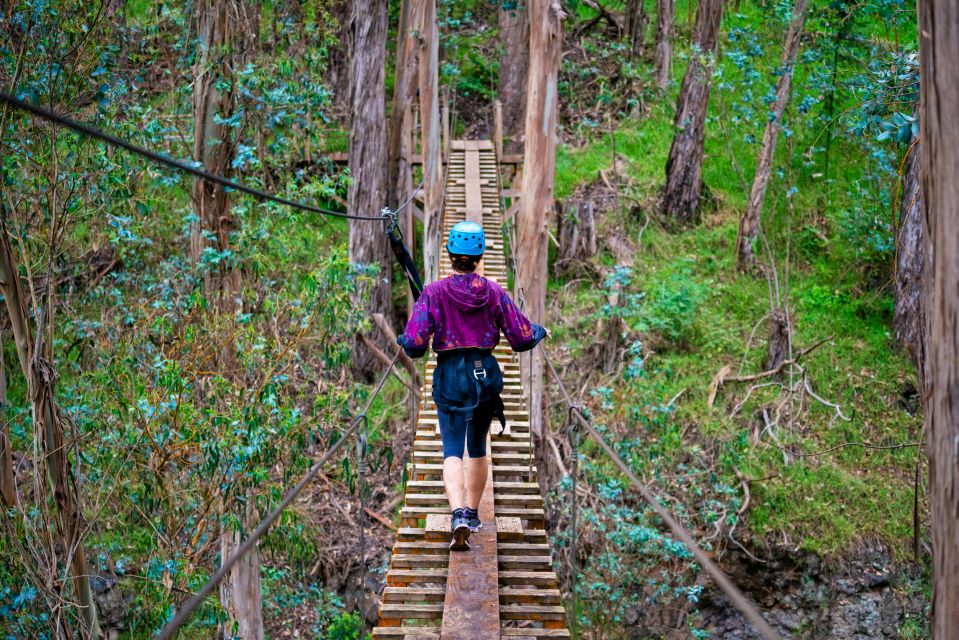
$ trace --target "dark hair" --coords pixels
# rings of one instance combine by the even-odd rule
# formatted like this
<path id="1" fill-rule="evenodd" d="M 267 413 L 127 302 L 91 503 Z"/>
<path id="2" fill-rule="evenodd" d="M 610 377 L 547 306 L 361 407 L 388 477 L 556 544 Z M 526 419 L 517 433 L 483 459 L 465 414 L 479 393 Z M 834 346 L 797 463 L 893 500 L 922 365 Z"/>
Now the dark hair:
<path id="1" fill-rule="evenodd" d="M 461 254 L 456 254 L 449 252 L 450 259 L 455 270 L 464 273 L 473 273 L 482 258 L 482 255 L 477 256 Z"/>

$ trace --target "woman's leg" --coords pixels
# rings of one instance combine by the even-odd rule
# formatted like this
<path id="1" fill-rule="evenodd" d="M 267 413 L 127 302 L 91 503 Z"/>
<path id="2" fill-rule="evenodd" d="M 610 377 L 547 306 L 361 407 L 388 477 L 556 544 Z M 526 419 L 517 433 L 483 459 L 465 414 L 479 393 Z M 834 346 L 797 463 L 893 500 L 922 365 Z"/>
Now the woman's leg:
<path id="1" fill-rule="evenodd" d="M 490 459 L 487 454 L 487 438 L 492 418 L 492 412 L 491 403 L 485 402 L 476 408 L 471 422 L 467 425 L 466 434 L 466 443 L 470 459 L 466 472 L 466 506 L 477 510 L 487 482 Z"/>
<path id="2" fill-rule="evenodd" d="M 466 434 L 466 425 L 462 415 L 455 415 L 439 410 L 438 417 L 444 453 L 443 470 L 443 478 L 446 494 L 450 504 L 451 512 L 465 507 L 463 458 Z"/>

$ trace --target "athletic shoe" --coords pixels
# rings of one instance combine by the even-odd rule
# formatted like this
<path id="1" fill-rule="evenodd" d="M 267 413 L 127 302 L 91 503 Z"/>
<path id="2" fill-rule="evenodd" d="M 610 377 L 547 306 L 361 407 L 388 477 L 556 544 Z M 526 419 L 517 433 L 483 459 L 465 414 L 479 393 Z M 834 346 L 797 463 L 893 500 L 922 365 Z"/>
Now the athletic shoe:
<path id="1" fill-rule="evenodd" d="M 462 510 L 458 509 L 453 512 L 451 519 L 451 529 L 452 539 L 449 548 L 453 551 L 467 551 L 471 549 L 468 539 L 471 532 L 469 521 Z"/>
<path id="2" fill-rule="evenodd" d="M 468 521 L 471 532 L 475 533 L 483 527 L 483 526 L 479 517 L 478 511 L 470 508 L 465 508 L 464 514 Z"/>

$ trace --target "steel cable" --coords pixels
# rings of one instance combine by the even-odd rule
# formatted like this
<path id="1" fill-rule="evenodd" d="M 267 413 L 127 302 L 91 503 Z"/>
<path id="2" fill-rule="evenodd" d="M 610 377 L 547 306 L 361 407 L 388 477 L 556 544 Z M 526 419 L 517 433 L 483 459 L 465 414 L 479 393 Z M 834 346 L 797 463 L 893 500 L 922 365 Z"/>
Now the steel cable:
<path id="1" fill-rule="evenodd" d="M 754 605 L 709 557 L 687 531 L 661 503 L 648 487 L 640 481 L 633 471 L 612 448 L 586 418 L 574 403 L 551 361 L 547 351 L 543 348 L 544 359 L 558 384 L 571 415 L 575 416 L 579 422 L 630 481 L 647 503 L 670 528 L 674 534 L 697 559 L 732 602 L 766 640 L 780 640 L 779 636 L 762 616 Z"/>
<path id="2" fill-rule="evenodd" d="M 45 108 L 22 100 L 4 91 L 0 91 L 0 100 L 16 108 L 68 128 L 76 132 L 148 159 L 154 162 L 257 198 L 308 212 L 347 219 L 370 221 L 382 221 L 384 216 L 360 216 L 331 210 L 295 201 L 263 191 L 206 171 L 191 164 L 139 146 L 118 137 Z M 404 207 L 400 207 L 393 213 L 397 213 Z M 410 199 L 403 206 L 409 203 Z"/>
<path id="3" fill-rule="evenodd" d="M 366 413 L 382 389 L 402 350 L 398 349 L 369 398 L 363 410 L 354 418 L 350 427 L 310 469 L 298 483 L 286 493 L 278 506 L 266 517 L 260 523 L 240 545 L 232 556 L 224 561 L 221 566 L 208 580 L 205 585 L 179 609 L 172 620 L 158 633 L 157 640 L 170 640 L 179 629 L 226 576 L 239 560 L 250 550 L 300 493 L 319 473 L 327 462 L 358 430 L 361 424 L 366 423 Z"/>

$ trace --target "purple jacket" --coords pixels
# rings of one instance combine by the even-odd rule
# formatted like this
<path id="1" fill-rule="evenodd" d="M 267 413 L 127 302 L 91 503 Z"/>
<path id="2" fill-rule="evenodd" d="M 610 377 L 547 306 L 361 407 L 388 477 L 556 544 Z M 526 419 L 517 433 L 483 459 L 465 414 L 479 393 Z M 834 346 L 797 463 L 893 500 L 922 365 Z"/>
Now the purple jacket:
<path id="1" fill-rule="evenodd" d="M 410 357 L 421 357 L 428 351 L 430 335 L 433 335 L 433 348 L 436 352 L 466 348 L 492 349 L 498 344 L 501 329 L 514 351 L 525 351 L 533 348 L 546 335 L 543 327 L 531 322 L 516 306 L 504 289 L 494 282 L 475 274 L 457 274 L 431 283 L 426 286 L 416 303 L 404 333 L 396 340 Z"/>

